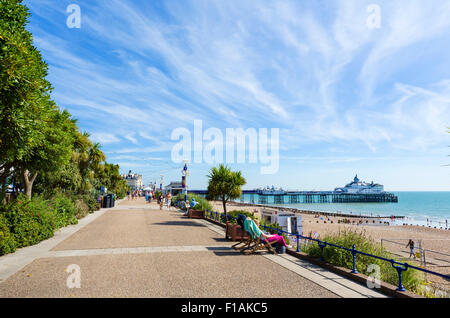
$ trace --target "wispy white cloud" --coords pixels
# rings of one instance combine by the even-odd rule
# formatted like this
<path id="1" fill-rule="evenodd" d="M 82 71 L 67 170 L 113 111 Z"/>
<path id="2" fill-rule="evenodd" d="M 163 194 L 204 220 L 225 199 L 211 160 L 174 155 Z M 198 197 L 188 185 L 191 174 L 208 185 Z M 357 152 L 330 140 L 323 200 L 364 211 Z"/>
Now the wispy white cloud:
<path id="1" fill-rule="evenodd" d="M 367 28 L 367 7 L 372 1 L 340 0 L 325 3 L 300 1 L 224 1 L 220 0 L 168 1 L 157 6 L 146 1 L 92 1 L 80 3 L 83 21 L 81 30 L 68 30 L 64 23 L 56 23 L 55 17 L 60 17 L 66 8 L 46 0 L 31 6 L 40 23 L 32 23 L 36 44 L 50 65 L 50 78 L 55 87 L 54 96 L 57 102 L 80 118 L 80 123 L 105 145 L 105 152 L 132 156 L 147 153 L 170 156 L 170 134 L 174 128 L 185 127 L 192 130 L 194 119 L 202 119 L 205 127 L 255 127 L 280 128 L 280 151 L 300 157 L 305 153 L 323 158 L 321 151 L 332 148 L 348 156 L 343 159 L 323 159 L 335 163 L 373 156 L 386 157 L 392 151 L 405 155 L 414 152 L 436 153 L 450 142 L 446 129 L 450 115 L 450 76 L 444 70 L 450 67 L 448 35 L 450 27 L 450 3 L 446 1 L 376 1 L 381 9 L 381 29 Z"/>
<path id="2" fill-rule="evenodd" d="M 115 136 L 115 135 L 107 133 L 95 132 L 91 134 L 91 139 L 94 141 L 104 144 L 116 143 L 120 141 L 120 139 Z"/>
<path id="3" fill-rule="evenodd" d="M 123 137 L 126 139 L 133 143 L 133 144 L 138 145 L 138 142 L 136 138 L 134 137 L 135 133 L 131 133 L 133 134 L 129 134 Z"/>

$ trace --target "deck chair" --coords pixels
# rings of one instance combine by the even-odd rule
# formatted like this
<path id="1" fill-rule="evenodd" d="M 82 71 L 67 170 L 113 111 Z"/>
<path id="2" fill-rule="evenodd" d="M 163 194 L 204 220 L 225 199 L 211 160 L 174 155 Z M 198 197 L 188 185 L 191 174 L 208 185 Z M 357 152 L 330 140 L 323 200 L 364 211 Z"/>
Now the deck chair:
<path id="1" fill-rule="evenodd" d="M 247 248 L 244 248 L 240 251 L 246 255 L 251 255 L 258 251 L 265 250 L 267 249 L 270 253 L 275 254 L 276 252 L 272 244 L 276 244 L 276 241 L 269 243 L 266 238 L 260 238 L 261 234 L 260 230 L 254 221 L 249 218 L 247 218 L 244 223 L 244 229 L 249 233 L 249 237 L 253 240 L 249 243 Z"/>
<path id="2" fill-rule="evenodd" d="M 250 246 L 254 241 L 253 237 L 248 233 L 245 229 L 244 223 L 247 217 L 246 216 L 242 214 L 238 214 L 237 218 L 237 224 L 247 233 L 247 237 L 246 241 L 242 236 L 240 241 L 231 247 L 237 250 L 242 250 L 242 249 L 250 247 Z"/>

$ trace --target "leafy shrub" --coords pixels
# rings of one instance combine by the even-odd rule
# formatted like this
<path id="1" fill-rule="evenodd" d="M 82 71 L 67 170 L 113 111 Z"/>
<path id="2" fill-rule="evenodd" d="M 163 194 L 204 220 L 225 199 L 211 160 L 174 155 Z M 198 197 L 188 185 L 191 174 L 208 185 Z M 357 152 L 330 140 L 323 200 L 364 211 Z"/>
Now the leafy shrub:
<path id="1" fill-rule="evenodd" d="M 14 252 L 16 248 L 16 243 L 13 234 L 10 233 L 9 227 L 6 218 L 0 212 L 0 256 L 3 255 Z"/>
<path id="2" fill-rule="evenodd" d="M 188 193 L 187 197 L 190 203 L 194 197 L 197 204 L 195 207 L 195 210 L 212 210 L 212 206 L 204 197 L 194 194 L 192 194 Z M 182 193 L 177 194 L 172 200 L 173 202 L 177 200 L 180 201 L 184 201 L 184 194 Z"/>
<path id="3" fill-rule="evenodd" d="M 12 201 L 4 207 L 5 212 L 3 214 L 8 223 L 10 228 L 10 232 L 14 237 L 15 242 L 17 243 L 16 247 L 23 247 L 36 244 L 43 240 L 47 239 L 53 236 L 53 231 L 57 225 L 54 212 L 48 201 L 40 197 L 36 196 L 30 201 L 26 196 L 20 195 L 16 201 Z"/>
<path id="4" fill-rule="evenodd" d="M 51 200 L 47 200 L 42 196 L 34 196 L 31 200 L 27 197 L 23 195 L 19 195 L 17 199 L 5 205 L 0 207 L 0 255 L 14 252 L 18 248 L 33 245 L 38 243 L 53 236 L 55 230 L 70 224 L 78 224 L 78 219 L 86 216 L 91 209 L 85 201 L 86 199 L 96 209 L 97 203 L 95 199 L 91 200 L 92 197 L 88 195 L 82 196 L 71 195 L 75 199 L 73 200 L 66 195 L 60 193 L 54 195 Z"/>
<path id="5" fill-rule="evenodd" d="M 94 196 L 90 195 L 83 195 L 82 198 L 86 205 L 87 205 L 89 213 L 93 213 L 94 211 L 98 210 L 98 205 L 97 200 Z"/>
<path id="6" fill-rule="evenodd" d="M 227 216 L 228 222 L 233 223 L 237 223 L 236 219 L 239 214 L 243 214 L 244 215 L 247 217 L 249 217 L 253 220 L 255 220 L 255 217 L 253 213 L 247 211 L 239 210 L 232 210 L 234 211 L 227 212 Z M 222 215 L 221 218 L 222 223 L 225 223 L 225 215 Z"/>
<path id="7" fill-rule="evenodd" d="M 57 228 L 64 227 L 70 224 L 77 224 L 78 222 L 77 218 L 75 217 L 76 211 L 75 205 L 73 201 L 69 198 L 62 194 L 58 194 L 53 197 L 51 201 L 54 211 L 55 209 L 57 224 Z"/>
<path id="8" fill-rule="evenodd" d="M 84 217 L 90 213 L 89 207 L 85 202 L 82 198 L 78 199 L 74 202 L 75 210 L 75 217 L 78 219 L 80 219 Z"/>

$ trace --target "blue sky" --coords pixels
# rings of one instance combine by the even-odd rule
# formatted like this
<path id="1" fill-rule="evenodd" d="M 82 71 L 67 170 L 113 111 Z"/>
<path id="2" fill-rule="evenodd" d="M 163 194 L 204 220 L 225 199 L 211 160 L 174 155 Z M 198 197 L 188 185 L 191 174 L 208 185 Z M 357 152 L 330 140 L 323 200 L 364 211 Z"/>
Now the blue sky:
<path id="1" fill-rule="evenodd" d="M 184 127 L 192 131 L 194 120 L 202 120 L 204 129 L 214 127 L 223 131 L 227 128 L 280 128 L 279 172 L 262 176 L 256 164 L 231 164 L 232 168 L 242 170 L 249 188 L 272 185 L 289 189 L 326 190 L 345 185 L 357 173 L 361 180 L 383 183 L 386 190 L 450 190 L 450 136 L 446 129 L 450 124 L 450 1 L 420 1 L 294 1 L 176 0 L 160 1 L 132 0 L 91 0 L 87 1 L 61 0 L 26 0 L 32 15 L 28 29 L 33 33 L 35 44 L 49 65 L 49 79 L 54 87 L 53 98 L 61 107 L 69 110 L 78 119 L 80 128 L 91 133 L 93 139 L 102 143 L 108 162 L 120 163 L 122 173 L 131 170 L 143 174 L 145 182 L 158 181 L 163 173 L 165 182 L 180 180 L 182 166 L 171 161 L 171 150 L 175 143 L 170 137 L 175 128 Z M 209 164 L 190 164 L 189 187 L 206 188 Z M 81 28 L 67 28 L 67 9 L 71 3 L 81 7 Z M 367 21 L 372 12 L 367 10 L 370 3 L 380 7 L 380 28 L 368 28 Z"/>

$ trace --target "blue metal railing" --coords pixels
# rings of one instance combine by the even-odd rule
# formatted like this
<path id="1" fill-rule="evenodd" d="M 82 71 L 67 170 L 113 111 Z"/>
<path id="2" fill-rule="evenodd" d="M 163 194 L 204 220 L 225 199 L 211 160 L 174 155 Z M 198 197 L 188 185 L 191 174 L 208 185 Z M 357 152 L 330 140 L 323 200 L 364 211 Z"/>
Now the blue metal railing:
<path id="1" fill-rule="evenodd" d="M 449 280 L 450 276 L 425 269 L 407 263 L 403 263 L 390 259 L 356 250 L 356 245 L 353 244 L 352 248 L 348 248 L 324 241 L 301 235 L 297 233 L 291 233 L 278 228 L 274 228 L 263 225 L 264 231 L 269 230 L 275 231 L 280 235 L 285 234 L 296 237 L 296 246 L 297 244 L 296 252 L 300 252 L 300 239 L 304 239 L 310 241 L 317 242 L 321 250 L 320 260 L 324 262 L 324 249 L 329 246 L 345 250 L 352 254 L 352 268 L 351 273 L 357 274 L 358 272 L 356 266 L 356 258 L 358 254 L 370 257 L 391 263 L 392 267 L 397 271 L 398 277 L 398 284 L 397 291 L 406 291 L 402 283 L 402 273 L 410 268 L 426 273 L 438 276 L 443 278 Z M 216 221 L 222 223 L 222 218 L 224 218 L 226 214 L 212 211 L 206 209 L 205 218 L 211 219 Z M 227 214 L 227 220 L 236 219 L 236 218 Z"/>

